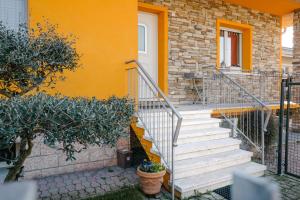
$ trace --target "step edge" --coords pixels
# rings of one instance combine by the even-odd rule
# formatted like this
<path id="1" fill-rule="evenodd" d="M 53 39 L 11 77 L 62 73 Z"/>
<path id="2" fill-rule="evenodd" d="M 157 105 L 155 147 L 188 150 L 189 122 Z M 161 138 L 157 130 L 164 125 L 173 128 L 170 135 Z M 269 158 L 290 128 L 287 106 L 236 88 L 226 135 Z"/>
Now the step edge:
<path id="1" fill-rule="evenodd" d="M 254 173 L 264 172 L 266 170 L 266 166 L 255 163 L 257 164 L 256 168 L 251 170 L 251 171 L 243 172 L 249 175 L 256 174 Z M 205 185 L 210 185 L 219 183 L 227 180 L 223 180 L 225 179 L 231 179 L 232 173 L 229 174 L 229 176 L 227 172 L 225 175 L 224 173 L 224 177 L 220 176 L 219 176 L 216 180 L 214 176 L 213 179 L 217 181 L 213 181 Z M 200 188 L 202 187 L 200 186 L 204 184 L 195 185 L 192 187 L 187 188 L 182 190 L 182 187 L 180 187 L 181 192 L 187 192 L 192 190 L 196 190 L 193 188 L 198 187 L 196 188 Z M 222 169 L 215 171 L 209 173 L 213 173 L 224 170 L 225 169 Z M 176 182 L 175 182 L 175 186 L 178 190 L 180 186 L 176 185 Z M 237 165 L 233 167 L 228 167 L 231 168 L 237 167 L 240 165 Z M 253 162 L 249 162 L 249 165 L 253 164 Z M 189 178 L 191 177 L 187 177 L 187 179 Z M 208 180 L 210 179 L 205 179 Z"/>
<path id="2" fill-rule="evenodd" d="M 254 155 L 253 154 L 252 152 L 244 151 L 240 151 L 240 153 L 236 153 L 236 155 L 232 155 L 224 160 L 217 160 L 207 161 L 209 162 L 201 161 L 200 161 L 194 164 L 192 164 L 192 167 L 193 166 L 197 165 L 197 169 L 199 164 L 201 164 L 201 166 L 205 165 L 206 162 L 207 164 L 208 165 L 210 165 L 221 162 L 228 162 L 234 159 L 243 158 L 250 158 Z M 199 159 L 202 157 L 204 157 L 206 156 L 200 156 L 198 157 L 193 158 L 189 159 L 186 159 L 186 160 Z M 179 170 L 176 167 L 177 164 L 175 160 L 174 166 L 175 166 L 175 170 Z M 186 169 L 187 166 L 182 164 L 183 166 L 180 168 L 179 169 L 183 169 L 184 167 Z M 206 157 L 212 157 L 212 159 L 215 158 L 211 155 L 207 156 Z M 216 153 L 218 154 L 222 154 L 223 152 L 221 153 Z M 190 163 L 186 165 L 191 165 L 191 164 Z M 184 161 L 184 160 L 180 160 L 180 161 Z M 233 151 L 228 151 L 231 152 Z M 221 159 L 220 156 L 219 158 Z M 194 170 L 194 167 L 193 168 Z"/>

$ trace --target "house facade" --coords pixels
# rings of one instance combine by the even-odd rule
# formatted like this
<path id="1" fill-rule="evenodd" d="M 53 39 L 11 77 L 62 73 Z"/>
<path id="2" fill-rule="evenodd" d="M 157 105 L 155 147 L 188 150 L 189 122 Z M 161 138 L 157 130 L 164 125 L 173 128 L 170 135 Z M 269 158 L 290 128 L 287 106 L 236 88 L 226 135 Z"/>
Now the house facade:
<path id="1" fill-rule="evenodd" d="M 112 95 L 123 96 L 128 95 L 128 66 L 125 61 L 137 60 L 141 63 L 154 82 L 169 99 L 173 104 L 191 104 L 195 98 L 195 92 L 193 82 L 184 75 L 192 73 L 196 75 L 211 71 L 223 70 L 230 74 L 234 74 L 233 78 L 248 90 L 255 92 L 259 84 L 251 79 L 243 78 L 246 73 L 248 78 L 259 71 L 282 74 L 282 57 L 281 36 L 283 27 L 294 25 L 294 39 L 293 62 L 294 70 L 300 70 L 300 33 L 299 29 L 300 15 L 300 4 L 295 0 L 280 1 L 264 0 L 140 0 L 88 0 L 84 1 L 76 0 L 31 0 L 25 1 L 13 0 L 14 4 L 8 3 L 4 0 L 0 1 L 0 9 L 9 11 L 0 18 L 3 22 L 15 29 L 18 23 L 27 21 L 31 26 L 46 19 L 50 22 L 58 25 L 58 30 L 64 33 L 71 33 L 78 38 L 76 47 L 81 55 L 81 68 L 75 72 L 66 72 L 66 80 L 57 84 L 56 88 L 47 92 L 54 94 L 58 92 L 70 96 L 80 96 L 106 98 Z M 31 157 L 25 165 L 25 177 L 38 177 L 47 175 L 108 166 L 116 164 L 116 148 L 105 148 L 100 152 L 96 149 L 92 148 L 84 153 L 73 163 L 67 163 L 58 152 L 43 145 L 37 145 Z M 278 79 L 274 79 L 264 90 L 272 94 L 278 90 Z M 284 21 L 283 16 L 290 13 L 294 13 L 294 21 Z M 119 142 L 122 148 L 129 148 L 128 140 Z M 6 20 L 15 15 L 15 20 Z"/>
<path id="2" fill-rule="evenodd" d="M 78 37 L 78 49 L 82 56 L 82 63 L 83 67 L 81 71 L 67 75 L 67 81 L 58 86 L 56 90 L 69 95 L 97 96 L 101 99 L 114 94 L 119 95 L 126 95 L 126 67 L 123 63 L 127 60 L 142 58 L 144 53 L 138 53 L 138 31 L 136 26 L 142 18 L 152 18 L 146 15 L 154 16 L 154 24 L 156 32 L 152 34 L 154 38 L 147 37 L 148 43 L 158 44 L 151 49 L 156 55 L 152 56 L 156 67 L 152 69 L 155 79 L 160 86 L 169 96 L 172 100 L 181 103 L 190 102 L 192 98 L 191 84 L 189 80 L 184 79 L 184 73 L 193 72 L 201 72 L 206 68 L 216 69 L 220 67 L 226 56 L 227 67 L 233 65 L 233 69 L 240 71 L 281 71 L 281 43 L 282 15 L 287 14 L 297 7 L 297 3 L 291 2 L 281 5 L 284 9 L 269 9 L 260 4 L 248 5 L 244 2 L 215 0 L 209 1 L 204 0 L 186 1 L 129 1 L 98 2 L 89 1 L 85 3 L 76 1 L 71 4 L 67 1 L 46 1 L 40 2 L 32 0 L 28 3 L 29 21 L 33 24 L 44 17 L 50 21 L 59 25 L 62 32 L 72 33 Z M 228 41 L 234 38 L 236 47 L 229 47 Z M 114 73 L 114 77 L 103 75 Z M 231 57 L 236 60 L 231 62 Z M 89 78 L 88 82 L 83 80 Z M 225 40 L 227 44 L 225 49 Z"/>

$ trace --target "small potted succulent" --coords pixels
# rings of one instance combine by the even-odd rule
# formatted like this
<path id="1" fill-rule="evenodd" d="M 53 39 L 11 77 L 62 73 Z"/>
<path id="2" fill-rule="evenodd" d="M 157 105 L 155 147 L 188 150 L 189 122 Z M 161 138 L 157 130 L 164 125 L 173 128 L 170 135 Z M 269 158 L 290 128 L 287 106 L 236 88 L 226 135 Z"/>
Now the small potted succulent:
<path id="1" fill-rule="evenodd" d="M 141 165 L 137 168 L 137 174 L 140 178 L 140 185 L 143 192 L 148 195 L 154 195 L 159 193 L 163 182 L 163 176 L 165 175 L 166 171 L 165 167 L 162 164 L 144 160 Z"/>

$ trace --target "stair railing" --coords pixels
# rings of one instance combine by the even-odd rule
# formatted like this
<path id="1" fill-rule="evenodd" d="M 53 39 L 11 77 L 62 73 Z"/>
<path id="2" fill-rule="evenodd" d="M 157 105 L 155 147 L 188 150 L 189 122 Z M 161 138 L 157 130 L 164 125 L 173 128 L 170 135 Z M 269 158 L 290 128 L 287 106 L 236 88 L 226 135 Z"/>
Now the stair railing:
<path id="1" fill-rule="evenodd" d="M 128 73 L 128 94 L 130 98 L 134 99 L 136 107 L 136 113 L 139 123 L 142 125 L 146 132 L 145 137 L 149 137 L 153 143 L 156 150 L 171 175 L 172 191 L 172 196 L 174 199 L 174 179 L 175 175 L 174 170 L 174 165 L 175 147 L 177 146 L 177 142 L 182 121 L 182 117 L 169 100 L 164 93 L 139 62 L 135 60 L 132 60 L 125 63 L 128 64 L 135 64 L 135 66 L 127 69 Z"/>
<path id="2" fill-rule="evenodd" d="M 213 109 L 213 116 L 223 118 L 226 123 L 221 124 L 225 127 L 233 129 L 230 136 L 240 138 L 243 142 L 241 147 L 247 150 L 254 151 L 254 158 L 255 160 L 264 164 L 265 160 L 265 135 L 269 121 L 272 112 L 265 103 L 253 95 L 228 75 L 220 71 L 211 71 L 205 73 L 203 80 L 203 94 L 201 98 L 206 106 Z"/>

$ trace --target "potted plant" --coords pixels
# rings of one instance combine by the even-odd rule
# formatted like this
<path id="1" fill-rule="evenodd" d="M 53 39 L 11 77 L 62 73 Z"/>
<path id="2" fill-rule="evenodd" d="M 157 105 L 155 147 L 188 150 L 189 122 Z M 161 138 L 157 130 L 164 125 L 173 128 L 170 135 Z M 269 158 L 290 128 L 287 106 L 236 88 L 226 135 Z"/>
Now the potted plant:
<path id="1" fill-rule="evenodd" d="M 150 161 L 143 161 L 141 165 L 137 168 L 137 174 L 140 178 L 140 185 L 143 192 L 148 195 L 154 195 L 159 193 L 163 182 L 163 176 L 165 175 L 166 171 L 165 166 L 159 163 L 155 163 Z"/>

